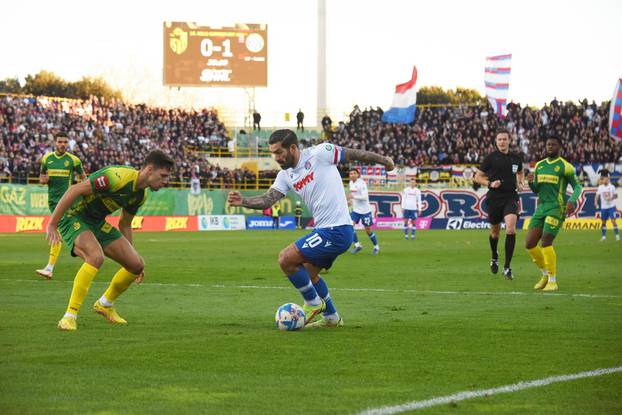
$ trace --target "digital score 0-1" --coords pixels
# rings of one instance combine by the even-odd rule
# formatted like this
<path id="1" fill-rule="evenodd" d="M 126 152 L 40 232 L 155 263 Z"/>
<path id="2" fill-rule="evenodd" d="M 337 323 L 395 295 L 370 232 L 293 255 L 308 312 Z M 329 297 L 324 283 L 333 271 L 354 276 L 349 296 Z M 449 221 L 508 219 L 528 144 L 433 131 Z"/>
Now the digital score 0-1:
<path id="1" fill-rule="evenodd" d="M 244 87 L 267 86 L 267 24 L 237 24 L 233 27 L 214 28 L 206 26 L 200 26 L 191 22 L 165 22 L 163 30 L 164 41 L 163 48 L 163 83 L 167 86 L 227 86 Z"/>

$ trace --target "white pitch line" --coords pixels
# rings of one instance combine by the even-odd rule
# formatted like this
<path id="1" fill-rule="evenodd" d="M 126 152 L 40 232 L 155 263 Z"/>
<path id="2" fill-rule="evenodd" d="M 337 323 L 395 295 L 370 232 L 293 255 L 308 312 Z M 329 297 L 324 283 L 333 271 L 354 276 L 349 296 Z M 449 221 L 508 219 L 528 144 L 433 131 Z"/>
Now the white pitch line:
<path id="1" fill-rule="evenodd" d="M 564 382 L 585 378 L 605 375 L 618 372 L 622 372 L 622 366 L 606 368 L 566 375 L 554 376 L 542 379 L 527 381 L 522 381 L 517 383 L 484 390 L 472 391 L 464 391 L 451 395 L 439 397 L 418 401 L 414 401 L 399 405 L 374 408 L 368 409 L 359 413 L 359 415 L 389 415 L 427 408 L 434 406 L 476 398 L 485 397 L 497 394 L 517 392 L 526 389 L 545 386 L 553 383 Z"/>
<path id="2" fill-rule="evenodd" d="M 617 299 L 622 298 L 622 295 L 587 294 L 577 293 L 573 294 L 569 293 L 557 293 L 523 292 L 516 291 L 506 292 L 461 291 L 446 291 L 424 290 L 375 288 L 332 288 L 330 289 L 336 291 L 359 292 L 400 293 L 438 295 L 491 296 L 539 296 L 562 297 L 595 298 L 608 298 Z M 209 284 L 191 283 L 182 284 L 178 283 L 151 283 L 145 282 L 140 285 L 148 286 L 197 287 L 223 289 L 254 289 L 277 290 L 288 290 L 293 288 L 289 286 L 240 285 Z M 0 279 L 0 282 L 49 283 L 71 283 L 74 281 L 61 281 L 57 280 L 45 281 L 42 279 Z M 101 281 L 94 281 L 93 284 L 109 284 L 109 282 Z"/>

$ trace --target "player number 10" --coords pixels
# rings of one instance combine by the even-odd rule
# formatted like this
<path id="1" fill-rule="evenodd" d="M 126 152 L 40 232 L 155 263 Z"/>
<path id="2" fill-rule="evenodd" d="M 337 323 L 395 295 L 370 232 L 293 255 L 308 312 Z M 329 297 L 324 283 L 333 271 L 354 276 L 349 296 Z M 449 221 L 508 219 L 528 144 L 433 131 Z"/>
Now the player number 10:
<path id="1" fill-rule="evenodd" d="M 309 247 L 312 248 L 313 248 L 322 243 L 322 239 L 320 235 L 316 234 L 312 234 L 309 238 L 306 239 L 306 241 Z"/>
<path id="2" fill-rule="evenodd" d="M 206 38 L 201 40 L 200 47 L 201 56 L 208 57 L 212 56 L 213 52 L 218 52 L 222 51 L 222 56 L 228 58 L 232 57 L 231 49 L 230 45 L 232 40 L 227 39 L 222 42 L 222 46 L 214 46 L 213 40 Z"/>

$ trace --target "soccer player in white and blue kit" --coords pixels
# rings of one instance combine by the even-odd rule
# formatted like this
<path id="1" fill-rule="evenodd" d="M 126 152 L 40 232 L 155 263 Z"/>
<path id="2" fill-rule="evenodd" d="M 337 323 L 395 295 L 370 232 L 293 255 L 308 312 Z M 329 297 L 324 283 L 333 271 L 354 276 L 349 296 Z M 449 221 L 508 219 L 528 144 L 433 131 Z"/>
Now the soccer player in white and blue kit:
<path id="1" fill-rule="evenodd" d="M 402 195 L 401 205 L 403 213 L 404 223 L 404 239 L 408 240 L 408 234 L 409 226 L 412 225 L 411 232 L 411 239 L 415 240 L 416 224 L 416 219 L 421 213 L 422 200 L 421 197 L 421 192 L 416 186 L 416 182 L 414 178 L 409 179 L 409 185 L 402 191 Z"/>
<path id="2" fill-rule="evenodd" d="M 352 168 L 349 172 L 350 183 L 349 183 L 350 197 L 352 208 L 351 218 L 354 226 L 361 221 L 368 236 L 372 242 L 374 246 L 372 254 L 377 255 L 380 249 L 376 235 L 371 229 L 373 222 L 372 210 L 369 201 L 368 191 L 366 182 L 361 178 L 358 169 Z M 355 230 L 353 237 L 354 246 L 351 252 L 353 255 L 362 250 L 362 245 L 359 241 Z"/>
<path id="3" fill-rule="evenodd" d="M 601 241 L 606 241 L 606 224 L 607 220 L 611 221 L 613 225 L 616 241 L 620 241 L 620 237 L 618 227 L 616 221 L 616 205 L 615 200 L 617 197 L 616 189 L 610 182 L 608 172 L 604 170 L 601 173 L 601 184 L 598 186 L 597 193 L 595 200 L 596 209 L 598 209 L 598 202 L 600 199 L 600 209 L 602 225 L 602 234 Z"/>
<path id="4" fill-rule="evenodd" d="M 265 209 L 284 197 L 290 191 L 294 191 L 301 197 L 313 216 L 315 223 L 314 230 L 282 250 L 278 257 L 279 266 L 293 285 L 303 296 L 307 327 L 339 327 L 343 325 L 343 321 L 336 309 L 329 292 L 328 286 L 318 273 L 323 268 L 329 268 L 337 257 L 348 249 L 352 242 L 353 230 L 350 218 L 345 191 L 336 165 L 341 162 L 358 161 L 384 164 L 389 171 L 395 166 L 390 158 L 363 150 L 344 148 L 328 143 L 324 143 L 300 151 L 296 134 L 292 130 L 282 129 L 274 132 L 269 138 L 269 148 L 275 160 L 282 168 L 270 189 L 262 195 L 253 197 L 244 197 L 238 192 L 230 192 L 228 198 L 230 205 L 258 209 Z M 324 317 L 311 323 L 322 312 Z"/>

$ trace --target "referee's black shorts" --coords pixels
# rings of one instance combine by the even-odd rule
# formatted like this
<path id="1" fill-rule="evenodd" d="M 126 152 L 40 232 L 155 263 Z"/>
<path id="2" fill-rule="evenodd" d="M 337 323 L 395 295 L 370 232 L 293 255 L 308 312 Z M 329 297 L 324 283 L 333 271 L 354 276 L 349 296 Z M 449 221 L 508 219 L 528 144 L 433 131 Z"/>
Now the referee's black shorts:
<path id="1" fill-rule="evenodd" d="M 513 214 L 519 216 L 519 200 L 517 195 L 510 195 L 506 197 L 501 197 L 487 198 L 488 216 L 488 220 L 491 225 L 495 225 L 503 222 L 506 215 Z"/>

